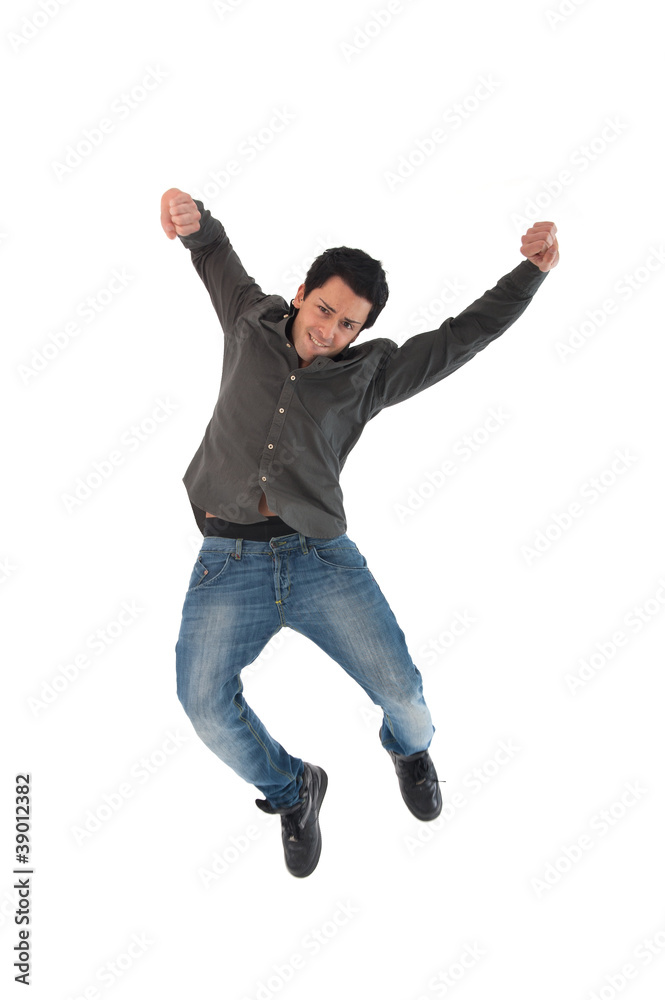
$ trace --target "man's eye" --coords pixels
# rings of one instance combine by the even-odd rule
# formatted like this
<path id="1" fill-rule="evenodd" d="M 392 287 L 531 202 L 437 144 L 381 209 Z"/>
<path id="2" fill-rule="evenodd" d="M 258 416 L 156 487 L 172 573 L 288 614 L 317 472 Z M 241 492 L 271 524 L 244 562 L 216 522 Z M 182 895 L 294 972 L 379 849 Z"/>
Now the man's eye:
<path id="1" fill-rule="evenodd" d="M 352 331 L 353 330 L 353 326 L 349 323 L 346 321 L 344 321 L 344 325 L 345 327 L 348 331 Z M 323 312 L 328 315 L 328 310 L 324 307 L 320 305 L 317 307 Z"/>

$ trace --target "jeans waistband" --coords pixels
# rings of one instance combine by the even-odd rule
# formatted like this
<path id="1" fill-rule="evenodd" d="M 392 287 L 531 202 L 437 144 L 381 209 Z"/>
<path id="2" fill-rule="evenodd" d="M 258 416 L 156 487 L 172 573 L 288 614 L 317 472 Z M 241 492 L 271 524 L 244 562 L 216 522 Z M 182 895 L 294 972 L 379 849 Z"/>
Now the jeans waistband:
<path id="1" fill-rule="evenodd" d="M 310 547 L 320 547 L 348 539 L 347 533 L 331 538 L 321 538 L 306 536 L 298 532 L 286 535 L 273 537 L 270 541 L 261 541 L 238 538 L 228 538 L 220 536 L 203 536 L 201 549 L 209 551 L 231 552 L 235 554 L 235 558 L 241 558 L 243 552 L 258 554 L 267 554 L 298 549 L 304 554 L 308 553 Z"/>

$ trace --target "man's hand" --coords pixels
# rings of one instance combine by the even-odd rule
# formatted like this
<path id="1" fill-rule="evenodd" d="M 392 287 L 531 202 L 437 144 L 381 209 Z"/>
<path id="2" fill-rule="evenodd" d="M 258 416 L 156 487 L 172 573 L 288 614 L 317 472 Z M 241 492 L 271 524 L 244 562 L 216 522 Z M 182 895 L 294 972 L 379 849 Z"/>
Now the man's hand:
<path id="1" fill-rule="evenodd" d="M 559 263 L 559 253 L 558 242 L 556 238 L 557 226 L 552 222 L 536 222 L 521 238 L 521 253 L 542 271 L 549 271 Z"/>
<path id="2" fill-rule="evenodd" d="M 201 214 L 190 195 L 175 188 L 166 191 L 161 198 L 161 225 L 169 239 L 175 239 L 176 235 L 183 236 L 191 235 L 199 230 Z"/>

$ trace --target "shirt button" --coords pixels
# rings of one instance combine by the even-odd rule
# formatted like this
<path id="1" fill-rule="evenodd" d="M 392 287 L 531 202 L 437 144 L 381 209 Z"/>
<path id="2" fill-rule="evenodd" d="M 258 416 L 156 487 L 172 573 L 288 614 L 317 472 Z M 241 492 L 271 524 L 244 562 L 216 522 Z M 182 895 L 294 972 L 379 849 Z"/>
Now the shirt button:
<path id="1" fill-rule="evenodd" d="M 273 449 L 273 444 L 268 444 L 268 448 L 270 449 Z"/>
<path id="2" fill-rule="evenodd" d="M 284 408 L 279 408 L 279 413 L 283 413 L 285 412 Z"/>
<path id="3" fill-rule="evenodd" d="M 292 346 L 290 342 L 288 341 L 287 340 L 286 345 L 287 347 L 291 348 Z"/>
<path id="4" fill-rule="evenodd" d="M 284 313 L 283 318 L 288 318 L 288 314 L 289 316 L 288 312 L 287 314 L 285 314 Z"/>
<path id="5" fill-rule="evenodd" d="M 291 380 L 295 380 L 296 378 L 296 376 L 294 375 L 292 375 L 290 376 Z"/>
<path id="6" fill-rule="evenodd" d="M 261 480 L 265 482 L 266 481 L 266 477 L 264 476 L 260 477 L 263 479 Z"/>

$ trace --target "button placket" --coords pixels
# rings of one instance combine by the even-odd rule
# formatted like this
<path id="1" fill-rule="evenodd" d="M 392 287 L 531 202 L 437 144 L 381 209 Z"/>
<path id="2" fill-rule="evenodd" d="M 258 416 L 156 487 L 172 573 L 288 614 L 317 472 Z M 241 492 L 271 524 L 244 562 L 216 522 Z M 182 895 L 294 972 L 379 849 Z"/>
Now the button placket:
<path id="1" fill-rule="evenodd" d="M 278 406 L 277 411 L 274 415 L 271 425 L 268 432 L 268 440 L 266 443 L 266 450 L 274 453 L 265 456 L 265 459 L 261 464 L 259 471 L 261 482 L 267 482 L 270 471 L 271 463 L 284 425 L 286 409 L 284 406 Z M 295 376 L 291 375 L 289 380 L 285 381 L 282 391 L 278 400 L 278 402 L 288 403 L 294 391 L 294 387 L 288 384 L 291 379 L 295 380 Z"/>

